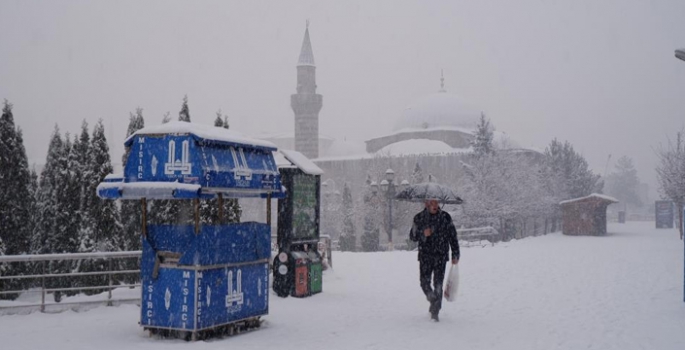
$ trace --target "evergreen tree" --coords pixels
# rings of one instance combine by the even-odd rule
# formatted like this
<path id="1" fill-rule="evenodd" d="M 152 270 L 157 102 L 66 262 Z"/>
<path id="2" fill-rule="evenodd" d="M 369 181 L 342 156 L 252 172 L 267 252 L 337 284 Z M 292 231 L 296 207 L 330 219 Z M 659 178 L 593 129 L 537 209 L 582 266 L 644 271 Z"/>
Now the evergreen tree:
<path id="1" fill-rule="evenodd" d="M 603 184 L 599 175 L 593 173 L 590 169 L 584 157 L 576 152 L 571 144 L 567 141 L 562 144 L 559 140 L 554 139 L 546 149 L 545 154 L 546 158 L 544 172 L 549 176 L 559 181 L 555 186 L 557 189 L 553 192 L 561 195 L 561 200 L 583 197 L 595 192 L 602 192 Z"/>
<path id="2" fill-rule="evenodd" d="M 224 123 L 223 127 L 226 129 L 227 129 L 231 128 L 229 127 L 228 116 L 224 116 Z"/>
<path id="3" fill-rule="evenodd" d="M 37 209 L 37 217 L 35 231 L 32 236 L 31 249 L 31 254 L 42 254 L 53 253 L 53 247 L 49 246 L 49 238 L 54 234 L 57 229 L 56 218 L 58 213 L 57 190 L 60 185 L 58 175 L 61 170 L 59 165 L 59 161 L 64 145 L 60 134 L 59 127 L 55 126 L 48 149 L 45 165 L 41 173 L 36 205 Z"/>
<path id="4" fill-rule="evenodd" d="M 112 168 L 107 141 L 105 135 L 104 126 L 101 119 L 94 128 L 91 140 L 90 157 L 90 163 L 91 175 L 88 181 L 87 195 L 90 199 L 90 215 L 93 220 L 93 236 L 97 245 L 98 251 L 108 251 L 119 250 L 121 237 L 121 224 L 119 214 L 115 202 L 103 200 L 97 197 L 96 190 L 99 183 L 103 181 L 106 176 L 112 173 Z"/>
<path id="5" fill-rule="evenodd" d="M 364 200 L 364 224 L 363 228 L 364 230 L 361 240 L 361 246 L 363 251 L 370 252 L 378 251 L 380 247 L 380 238 L 379 219 L 381 214 L 379 213 L 380 203 L 380 199 L 377 193 L 371 193 L 366 196 Z"/>
<path id="6" fill-rule="evenodd" d="M 475 138 L 472 142 L 472 146 L 474 150 L 475 155 L 478 156 L 490 155 L 490 154 L 494 153 L 493 138 L 494 140 L 494 131 L 489 119 L 488 120 L 482 112 L 481 116 L 476 130 L 474 134 Z"/>
<path id="7" fill-rule="evenodd" d="M 170 112 L 166 112 L 163 117 L 162 122 L 162 124 L 166 124 L 166 123 L 170 122 L 171 118 L 170 116 Z"/>
<path id="8" fill-rule="evenodd" d="M 29 252 L 29 241 L 30 233 L 28 225 L 30 217 L 30 207 L 32 203 L 29 193 L 29 174 L 28 163 L 21 130 L 15 126 L 12 110 L 12 104 L 5 100 L 0 121 L 0 219 L 0 237 L 4 242 L 7 255 L 23 254 Z"/>
<path id="9" fill-rule="evenodd" d="M 179 112 L 179 121 L 187 122 L 191 122 L 190 114 L 188 104 L 188 98 L 186 94 L 183 99 L 182 107 L 180 111 Z"/>
<path id="10" fill-rule="evenodd" d="M 343 228 L 339 243 L 342 251 L 356 251 L 356 237 L 353 216 L 353 204 L 351 190 L 346 182 L 343 189 Z"/>
<path id="11" fill-rule="evenodd" d="M 82 225 L 79 237 L 79 252 L 114 251 L 120 250 L 122 246 L 122 228 L 119 211 L 115 202 L 101 199 L 96 194 L 98 184 L 103 181 L 106 176 L 112 173 L 112 167 L 103 123 L 100 119 L 93 130 L 88 151 L 87 163 L 85 167 L 83 202 L 83 213 L 87 225 Z M 109 267 L 107 261 L 102 260 L 84 260 L 79 262 L 78 271 L 85 272 L 106 271 Z M 103 286 L 107 284 L 108 278 L 104 276 L 88 276 L 79 278 L 78 285 L 93 286 Z M 105 290 L 90 290 L 83 293 L 88 294 L 96 294 Z M 81 138 L 85 140 L 86 136 L 82 133 Z"/>
<path id="12" fill-rule="evenodd" d="M 560 220 L 560 207 L 558 203 L 563 200 L 583 197 L 595 193 L 601 193 L 604 185 L 599 176 L 591 171 L 584 157 L 576 152 L 571 144 L 567 141 L 563 143 L 554 138 L 545 150 L 545 158 L 540 170 L 540 176 L 545 195 L 544 201 L 550 204 L 551 208 L 552 224 L 552 231 L 555 231 Z"/>
<path id="13" fill-rule="evenodd" d="M 200 213 L 201 223 L 207 225 L 216 225 L 241 222 L 240 221 L 242 210 L 237 198 L 223 198 L 223 220 L 220 220 L 219 203 L 218 197 L 212 199 L 202 199 L 200 202 Z"/>
<path id="14" fill-rule="evenodd" d="M 70 188 L 69 153 L 72 148 L 71 141 L 67 138 L 65 143 L 60 134 L 59 129 L 56 125 L 49 147 L 45 166 L 40 178 L 40 186 L 37 197 L 36 212 L 37 217 L 35 231 L 31 243 L 31 251 L 36 254 L 55 253 L 71 253 L 76 251 L 78 245 L 76 233 L 73 229 L 73 214 L 70 210 L 71 203 L 69 198 Z M 67 273 L 72 271 L 73 265 L 71 261 L 52 261 L 48 264 L 46 273 Z M 48 288 L 55 288 L 69 287 L 72 279 L 64 278 L 48 280 Z M 63 293 L 55 292 L 54 297 L 56 301 L 60 301 Z"/>
<path id="15" fill-rule="evenodd" d="M 141 250 L 141 241 L 142 217 L 141 206 L 138 201 L 121 201 L 122 238 L 120 249 L 126 251 L 137 250 Z M 144 120 L 142 108 L 137 108 L 135 115 L 131 112 L 126 137 L 127 138 L 144 127 Z M 131 149 L 127 148 L 122 161 L 123 167 L 125 168 Z"/>
<path id="16" fill-rule="evenodd" d="M 12 105 L 5 99 L 0 120 L 0 250 L 0 255 L 14 255 L 27 253 L 29 249 L 30 235 L 30 210 L 33 202 L 29 195 L 29 177 L 28 164 L 21 129 L 15 126 Z M 0 290 L 17 290 L 25 288 L 25 280 L 11 280 L 7 281 L 0 281 Z M 6 274 L 21 275 L 26 273 L 25 265 L 15 264 L 0 266 Z M 12 299 L 18 295 L 2 295 L 0 297 Z"/>
<path id="17" fill-rule="evenodd" d="M 216 113 L 216 118 L 214 122 L 214 126 L 217 127 L 224 127 L 224 122 L 222 117 L 221 110 L 218 110 Z"/>
<path id="18" fill-rule="evenodd" d="M 615 172 L 610 175 L 608 179 L 610 183 L 608 190 L 609 194 L 617 198 L 620 202 L 632 205 L 636 207 L 642 206 L 642 202 L 637 192 L 640 182 L 632 160 L 630 157 L 622 156 L 624 157 L 619 158 L 615 166 Z"/>
<path id="19" fill-rule="evenodd" d="M 411 183 L 414 184 L 423 183 L 424 181 L 424 177 L 422 169 L 419 164 L 418 161 L 415 166 L 414 170 L 411 176 Z"/>

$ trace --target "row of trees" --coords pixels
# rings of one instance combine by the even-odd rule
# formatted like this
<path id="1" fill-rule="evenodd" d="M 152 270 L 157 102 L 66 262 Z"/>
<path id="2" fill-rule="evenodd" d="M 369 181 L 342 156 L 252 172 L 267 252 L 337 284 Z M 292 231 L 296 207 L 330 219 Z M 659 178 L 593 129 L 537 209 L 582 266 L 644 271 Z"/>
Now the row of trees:
<path id="1" fill-rule="evenodd" d="M 29 168 L 20 128 L 15 125 L 11 104 L 5 101 L 0 119 L 0 227 L 0 255 L 36 254 L 139 250 L 141 246 L 140 236 L 141 216 L 139 203 L 131 201 L 120 202 L 101 200 L 96 194 L 96 188 L 113 169 L 103 123 L 99 121 L 91 131 L 84 120 L 79 135 L 62 134 L 57 125 L 52 133 L 45 164 L 39 175 Z M 21 275 L 44 270 L 55 273 L 105 271 L 108 267 L 103 260 L 86 260 L 82 261 L 55 261 L 46 266 L 29 267 L 16 264 L 0 265 L 2 275 Z M 149 201 L 150 224 L 192 224 L 192 205 L 184 201 L 154 201 Z M 106 284 L 106 277 L 79 277 L 71 278 L 49 279 L 51 288 L 74 286 L 94 286 Z M 219 222 L 217 200 L 201 200 L 201 221 L 205 224 L 215 224 Z M 240 220 L 241 209 L 237 199 L 226 199 L 224 203 L 224 222 L 236 222 Z M 143 109 L 137 108 L 135 113 L 130 113 L 127 137 L 144 127 Z M 31 287 L 18 280 L 11 280 L 0 285 L 0 290 L 15 290 Z M 179 113 L 179 120 L 190 122 L 190 114 L 186 96 Z M 228 118 L 217 112 L 216 126 L 228 129 Z M 138 268 L 137 262 L 130 262 L 120 267 L 128 269 Z M 128 276 L 123 282 L 133 282 L 138 276 Z M 122 160 L 125 167 L 128 150 Z M 56 293 L 56 299 L 60 299 L 60 293 Z M 168 113 L 163 122 L 168 122 Z"/>
<path id="2" fill-rule="evenodd" d="M 463 218 L 469 226 L 493 225 L 507 236 L 511 236 L 516 227 L 521 231 L 526 231 L 526 222 L 545 221 L 545 231 L 556 230 L 560 217 L 560 207 L 558 203 L 564 200 L 586 196 L 594 192 L 601 193 L 603 188 L 603 182 L 598 174 L 592 172 L 583 156 L 574 150 L 573 146 L 567 141 L 552 140 L 542 155 L 535 152 L 526 152 L 521 150 L 498 147 L 494 141 L 494 128 L 485 116 L 481 115 L 472 145 L 474 153 L 466 158 L 463 164 L 466 175 L 460 183 L 467 201 L 463 206 L 464 213 Z"/>
<path id="3" fill-rule="evenodd" d="M 676 134 L 676 141 L 670 140 L 665 146 L 661 146 L 657 151 L 659 163 L 656 169 L 660 192 L 664 197 L 669 199 L 673 202 L 678 213 L 679 222 L 680 238 L 683 239 L 683 211 L 682 209 L 685 204 L 685 131 L 681 131 Z"/>

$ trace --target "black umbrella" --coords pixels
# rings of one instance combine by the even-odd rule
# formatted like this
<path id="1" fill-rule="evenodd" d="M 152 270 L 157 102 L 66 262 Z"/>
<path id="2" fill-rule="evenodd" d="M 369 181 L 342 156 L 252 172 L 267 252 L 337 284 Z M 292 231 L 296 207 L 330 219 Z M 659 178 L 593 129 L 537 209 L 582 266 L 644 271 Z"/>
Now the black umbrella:
<path id="1" fill-rule="evenodd" d="M 399 200 L 414 202 L 422 202 L 426 200 L 433 199 L 437 200 L 441 203 L 446 204 L 460 204 L 464 202 L 452 189 L 440 184 L 432 182 L 427 182 L 411 185 L 409 186 L 398 193 L 395 198 Z"/>

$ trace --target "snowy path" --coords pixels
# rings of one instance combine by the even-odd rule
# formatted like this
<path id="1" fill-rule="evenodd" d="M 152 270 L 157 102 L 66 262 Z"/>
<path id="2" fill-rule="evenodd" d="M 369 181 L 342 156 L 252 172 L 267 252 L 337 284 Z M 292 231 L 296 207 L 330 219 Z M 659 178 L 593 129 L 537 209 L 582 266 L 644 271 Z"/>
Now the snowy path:
<path id="1" fill-rule="evenodd" d="M 336 271 L 326 271 L 324 279 L 324 293 L 307 299 L 272 297 L 271 310 L 264 328 L 258 331 L 221 340 L 193 343 L 171 340 L 150 339 L 137 325 L 138 307 L 131 305 L 110 308 L 102 307 L 78 313 L 42 314 L 0 316 L 0 341 L 6 349 L 166 349 L 170 348 L 221 349 L 370 349 L 685 349 L 685 304 L 683 300 L 683 245 L 675 230 L 655 230 L 652 223 L 631 223 L 627 225 L 609 225 L 609 237 L 568 237 L 556 234 L 497 245 L 493 247 L 464 249 L 460 270 L 461 280 L 459 296 L 455 303 L 445 303 L 439 324 L 430 322 L 426 302 L 418 286 L 418 264 L 414 253 L 339 253 L 335 255 Z"/>

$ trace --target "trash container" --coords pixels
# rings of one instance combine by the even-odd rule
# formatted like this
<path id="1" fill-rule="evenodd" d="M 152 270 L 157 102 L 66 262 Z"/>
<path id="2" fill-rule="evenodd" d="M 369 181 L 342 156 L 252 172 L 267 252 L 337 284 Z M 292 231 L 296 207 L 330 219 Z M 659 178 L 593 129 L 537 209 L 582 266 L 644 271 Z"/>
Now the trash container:
<path id="1" fill-rule="evenodd" d="M 308 253 L 309 261 L 309 285 L 310 293 L 314 294 L 322 292 L 322 263 L 320 255 L 316 251 L 312 251 Z"/>
<path id="2" fill-rule="evenodd" d="M 280 251 L 278 255 L 274 258 L 273 267 L 273 285 L 272 287 L 275 293 L 280 297 L 285 297 L 289 296 L 293 287 L 293 269 L 292 258 L 288 252 L 284 251 Z"/>
<path id="3" fill-rule="evenodd" d="M 291 292 L 292 297 L 306 297 L 310 295 L 309 282 L 309 257 L 307 253 L 303 252 L 292 252 L 291 257 L 294 264 L 294 287 Z"/>

